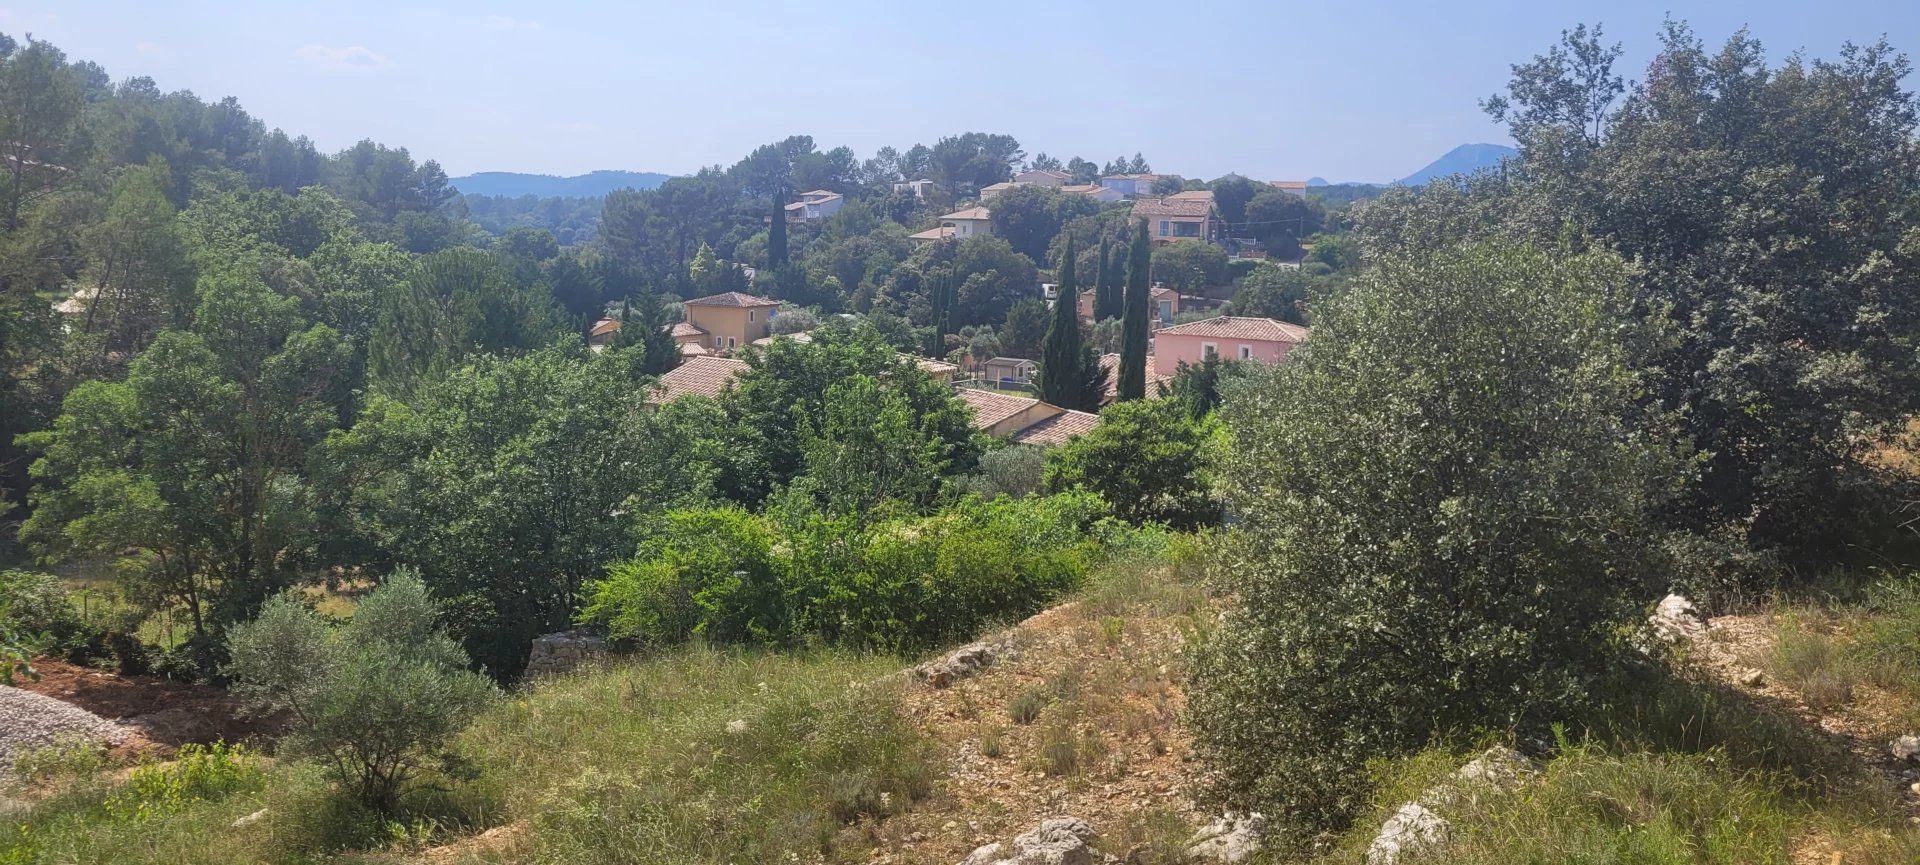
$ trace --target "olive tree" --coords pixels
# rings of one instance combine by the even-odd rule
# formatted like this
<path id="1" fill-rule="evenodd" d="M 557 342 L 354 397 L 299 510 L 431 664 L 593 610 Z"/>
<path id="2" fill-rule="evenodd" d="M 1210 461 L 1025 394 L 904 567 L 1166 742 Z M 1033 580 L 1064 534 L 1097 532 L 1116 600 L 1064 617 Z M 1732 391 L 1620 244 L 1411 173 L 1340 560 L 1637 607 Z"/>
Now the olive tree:
<path id="1" fill-rule="evenodd" d="M 1310 341 L 1233 393 L 1221 410 L 1231 440 L 1218 473 L 1234 523 L 1224 542 L 1217 579 L 1236 604 L 1199 653 L 1190 712 L 1199 751 L 1214 767 L 1211 796 L 1231 808 L 1264 811 L 1299 837 L 1349 821 L 1366 802 L 1368 759 L 1410 752 L 1447 733 L 1551 720 L 1611 664 L 1613 628 L 1631 614 L 1650 570 L 1643 520 L 1679 473 L 1656 421 L 1639 415 L 1640 383 L 1631 360 L 1652 338 L 1623 314 L 1625 267 L 1612 255 L 1547 253 L 1524 245 L 1479 244 L 1376 261 L 1350 291 L 1328 299 Z"/>

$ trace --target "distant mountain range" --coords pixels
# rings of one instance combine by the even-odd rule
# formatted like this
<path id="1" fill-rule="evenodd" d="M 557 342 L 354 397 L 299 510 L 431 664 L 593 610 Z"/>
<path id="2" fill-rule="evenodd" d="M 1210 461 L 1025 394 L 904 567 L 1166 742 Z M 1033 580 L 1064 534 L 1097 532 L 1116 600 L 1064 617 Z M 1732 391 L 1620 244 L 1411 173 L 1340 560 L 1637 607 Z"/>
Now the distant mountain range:
<path id="1" fill-rule="evenodd" d="M 512 172 L 483 172 L 450 179 L 451 184 L 463 194 L 517 197 L 530 194 L 540 197 L 599 197 L 616 190 L 629 188 L 643 190 L 658 187 L 671 176 L 667 174 L 613 170 L 599 170 L 587 174 L 568 177 Z"/>
<path id="2" fill-rule="evenodd" d="M 1445 176 L 1469 173 L 1496 166 L 1504 159 L 1517 155 L 1518 151 L 1511 147 L 1497 144 L 1480 143 L 1460 145 L 1418 171 L 1396 181 L 1400 185 L 1419 186 Z"/>

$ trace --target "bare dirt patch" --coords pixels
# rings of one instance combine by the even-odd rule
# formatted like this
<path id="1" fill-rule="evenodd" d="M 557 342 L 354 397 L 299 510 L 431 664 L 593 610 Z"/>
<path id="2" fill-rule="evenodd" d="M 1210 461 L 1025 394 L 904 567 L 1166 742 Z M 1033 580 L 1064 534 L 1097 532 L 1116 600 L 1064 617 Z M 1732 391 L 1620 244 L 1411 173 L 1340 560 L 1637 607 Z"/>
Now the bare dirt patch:
<path id="1" fill-rule="evenodd" d="M 128 727 L 133 733 L 115 752 L 123 755 L 146 754 L 169 757 L 180 745 L 218 741 L 262 743 L 285 726 L 283 717 L 254 717 L 244 713 L 242 703 L 223 689 L 151 676 L 130 676 L 76 665 L 56 659 L 40 659 L 33 662 L 40 680 L 19 682 L 23 689 L 61 700 Z"/>

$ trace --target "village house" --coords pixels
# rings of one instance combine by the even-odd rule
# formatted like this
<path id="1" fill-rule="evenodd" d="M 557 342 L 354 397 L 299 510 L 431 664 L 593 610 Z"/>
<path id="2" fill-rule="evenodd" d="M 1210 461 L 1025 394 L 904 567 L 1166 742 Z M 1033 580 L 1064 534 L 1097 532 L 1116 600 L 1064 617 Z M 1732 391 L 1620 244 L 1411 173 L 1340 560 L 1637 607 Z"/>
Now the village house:
<path id="1" fill-rule="evenodd" d="M 1117 202 L 1123 200 L 1125 196 L 1117 190 L 1098 184 L 1083 184 L 1061 186 L 1061 192 L 1084 195 L 1102 204 Z"/>
<path id="2" fill-rule="evenodd" d="M 1124 174 L 1099 177 L 1099 185 L 1111 189 L 1125 197 L 1139 197 L 1153 195 L 1153 185 L 1161 178 L 1156 174 Z"/>
<path id="3" fill-rule="evenodd" d="M 802 193 L 799 200 L 785 205 L 786 218 L 791 222 L 798 221 L 802 222 L 828 218 L 837 213 L 846 203 L 843 195 L 826 190 L 815 190 Z"/>
<path id="4" fill-rule="evenodd" d="M 910 239 L 919 241 L 964 240 L 971 237 L 992 235 L 991 212 L 987 207 L 975 206 L 939 216 L 940 225 L 935 228 L 909 235 Z"/>
<path id="5" fill-rule="evenodd" d="M 1001 387 L 1016 388 L 1024 386 L 1030 381 L 1038 362 L 1025 358 L 1005 357 L 993 357 L 982 364 L 982 378 Z"/>
<path id="6" fill-rule="evenodd" d="M 1268 182 L 1271 187 L 1303 198 L 1308 195 L 1308 185 L 1307 181 L 1283 180 L 1274 180 Z"/>
<path id="7" fill-rule="evenodd" d="M 693 344 L 713 353 L 730 351 L 771 334 L 770 323 L 779 306 L 777 301 L 740 292 L 728 292 L 685 301 L 686 320 L 673 328 L 674 339 L 683 346 Z"/>
<path id="8" fill-rule="evenodd" d="M 1150 289 L 1150 307 L 1153 314 L 1150 318 L 1150 324 L 1155 327 L 1171 325 L 1181 308 L 1181 295 L 1173 289 L 1157 285 Z M 1090 323 L 1094 322 L 1094 290 L 1090 289 L 1081 292 L 1077 306 L 1078 314 L 1081 319 Z"/>
<path id="9" fill-rule="evenodd" d="M 957 388 L 954 394 L 971 409 L 973 427 L 982 432 L 1017 443 L 1041 446 L 1061 444 L 1092 429 L 1100 420 L 1096 414 L 1065 409 L 1033 398 L 971 388 Z M 732 358 L 704 355 L 686 358 L 679 366 L 663 374 L 647 397 L 647 402 L 658 405 L 685 396 L 717 397 L 750 366 L 744 361 Z M 921 358 L 913 358 L 925 369 L 928 364 L 953 365 Z M 779 338 L 798 337 L 802 335 L 784 335 Z"/>
<path id="10" fill-rule="evenodd" d="M 1160 246 L 1183 240 L 1216 241 L 1221 222 L 1211 191 L 1181 192 L 1164 198 L 1142 198 L 1135 201 L 1130 213 L 1131 220 L 1146 220 L 1152 245 Z"/>
<path id="11" fill-rule="evenodd" d="M 1033 169 L 1019 173 L 1013 179 L 1019 183 L 1058 188 L 1067 185 L 1073 177 L 1070 173 L 1054 169 Z"/>
<path id="12" fill-rule="evenodd" d="M 1119 378 L 1119 353 L 1108 353 L 1101 356 L 1099 362 L 1101 367 L 1107 374 L 1105 402 L 1110 403 L 1117 401 L 1117 393 Z M 1159 398 L 1161 386 L 1171 384 L 1173 376 L 1160 374 L 1156 371 L 1155 356 L 1150 353 L 1145 360 L 1145 382 L 1144 395 L 1148 398 Z"/>
<path id="13" fill-rule="evenodd" d="M 909 192 L 919 199 L 925 199 L 932 189 L 934 181 L 922 179 L 891 183 L 892 192 Z"/>
<path id="14" fill-rule="evenodd" d="M 1173 377 L 1182 362 L 1196 366 L 1212 355 L 1228 360 L 1256 361 L 1267 364 L 1282 362 L 1294 346 L 1306 340 L 1310 332 L 1308 328 L 1268 318 L 1220 316 L 1160 329 L 1153 336 L 1153 370 L 1161 376 Z"/>

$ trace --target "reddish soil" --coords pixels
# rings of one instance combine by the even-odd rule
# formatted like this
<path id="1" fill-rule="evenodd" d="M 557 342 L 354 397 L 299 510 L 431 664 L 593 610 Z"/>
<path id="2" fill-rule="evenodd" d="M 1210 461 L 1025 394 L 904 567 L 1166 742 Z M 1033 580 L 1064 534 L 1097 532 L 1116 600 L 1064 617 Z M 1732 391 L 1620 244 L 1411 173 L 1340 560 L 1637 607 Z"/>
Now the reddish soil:
<path id="1" fill-rule="evenodd" d="M 167 756 L 183 744 L 220 741 L 261 743 L 285 725 L 279 716 L 257 717 L 244 713 L 242 702 L 221 688 L 180 682 L 154 676 L 131 676 L 75 665 L 61 660 L 42 658 L 33 662 L 40 680 L 18 682 L 23 689 L 61 700 L 133 728 L 135 735 L 116 751 Z"/>

